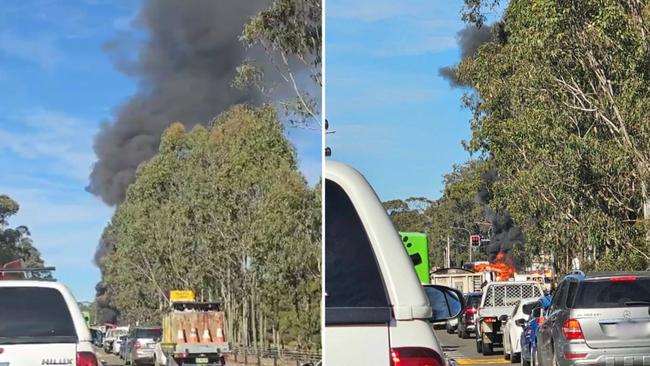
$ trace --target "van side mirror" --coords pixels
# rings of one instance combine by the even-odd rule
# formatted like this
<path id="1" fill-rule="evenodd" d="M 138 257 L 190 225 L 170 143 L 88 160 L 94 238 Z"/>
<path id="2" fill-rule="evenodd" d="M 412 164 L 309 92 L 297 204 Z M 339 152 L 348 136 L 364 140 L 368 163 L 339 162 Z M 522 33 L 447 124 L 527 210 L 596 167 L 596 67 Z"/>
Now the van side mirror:
<path id="1" fill-rule="evenodd" d="M 506 322 L 508 319 L 509 318 L 508 315 L 504 315 L 506 314 L 502 315 L 499 317 L 499 321 L 504 322 Z"/>
<path id="2" fill-rule="evenodd" d="M 161 338 L 159 337 L 154 337 L 153 339 L 155 343 L 159 343 L 161 340 Z"/>
<path id="3" fill-rule="evenodd" d="M 424 289 L 432 308 L 432 317 L 428 320 L 431 322 L 440 322 L 455 318 L 461 313 L 465 306 L 462 292 L 456 289 L 438 285 L 424 285 Z"/>
<path id="4" fill-rule="evenodd" d="M 537 307 L 533 309 L 531 315 L 532 318 L 537 318 L 541 317 L 541 308 L 539 307 Z"/>

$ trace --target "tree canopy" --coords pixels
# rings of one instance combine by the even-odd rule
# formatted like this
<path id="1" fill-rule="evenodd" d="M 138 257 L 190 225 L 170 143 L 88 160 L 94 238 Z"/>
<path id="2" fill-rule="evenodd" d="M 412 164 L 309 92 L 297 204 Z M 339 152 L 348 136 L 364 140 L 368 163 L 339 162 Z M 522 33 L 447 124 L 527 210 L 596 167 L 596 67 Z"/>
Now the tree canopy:
<path id="1" fill-rule="evenodd" d="M 295 151 L 284 135 L 282 126 L 271 106 L 255 109 L 245 106 L 235 106 L 217 118 L 211 127 L 197 127 L 187 132 L 179 122 L 165 130 L 157 156 L 139 167 L 136 180 L 129 188 L 125 200 L 118 208 L 105 234 L 114 240 L 114 250 L 104 258 L 106 290 L 125 323 L 145 322 L 158 323 L 170 289 L 192 289 L 205 299 L 222 302 L 227 315 L 227 335 L 232 342 L 247 345 L 282 345 L 305 349 L 319 348 L 320 342 L 320 187 L 310 188 L 298 170 Z"/>
<path id="2" fill-rule="evenodd" d="M 509 212 L 526 235 L 525 253 L 529 257 L 544 254 L 552 255 L 559 270 L 569 270 L 571 258 L 580 257 L 586 268 L 599 270 L 646 269 L 650 258 L 647 221 L 650 211 L 647 183 L 650 171 L 650 82 L 650 62 L 647 24 L 650 20 L 650 7 L 646 1 L 601 0 L 567 1 L 531 0 L 510 0 L 499 22 L 500 37 L 481 46 L 474 56 L 465 58 L 457 69 L 458 78 L 470 88 L 463 100 L 472 113 L 471 127 L 473 135 L 467 149 L 487 159 L 500 178 L 493 184 L 490 204 L 497 209 Z M 465 20 L 479 24 L 486 19 L 482 11 L 500 2 L 466 0 Z"/>
<path id="3" fill-rule="evenodd" d="M 44 262 L 37 248 L 34 247 L 29 229 L 25 226 L 10 227 L 9 222 L 9 218 L 17 213 L 20 207 L 18 203 L 8 196 L 0 193 L 0 265 L 15 260 L 22 259 L 27 267 L 32 268 L 36 268 L 43 267 Z"/>

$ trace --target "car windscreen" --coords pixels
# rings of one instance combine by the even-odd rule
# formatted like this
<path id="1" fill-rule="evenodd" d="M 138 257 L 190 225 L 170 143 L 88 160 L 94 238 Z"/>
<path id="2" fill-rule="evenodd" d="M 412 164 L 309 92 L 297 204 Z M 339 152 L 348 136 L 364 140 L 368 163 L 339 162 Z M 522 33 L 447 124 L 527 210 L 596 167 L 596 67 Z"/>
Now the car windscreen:
<path id="1" fill-rule="evenodd" d="M 471 308 L 477 308 L 480 306 L 481 296 L 482 295 L 470 295 L 466 305 L 466 307 Z"/>
<path id="2" fill-rule="evenodd" d="M 57 289 L 34 287 L 0 287 L 0 344 L 56 343 L 76 343 L 78 339 L 75 328 L 69 309 L 62 295 Z"/>
<path id="3" fill-rule="evenodd" d="M 641 278 L 631 277 L 617 280 L 617 278 L 592 281 L 583 281 L 580 285 L 572 304 L 566 304 L 572 308 L 610 308 L 636 306 L 647 306 L 650 299 L 650 278 Z"/>
<path id="4" fill-rule="evenodd" d="M 161 329 L 156 329 L 153 328 L 149 329 L 136 329 L 135 338 L 142 339 L 149 339 L 160 338 L 162 334 L 162 333 Z"/>

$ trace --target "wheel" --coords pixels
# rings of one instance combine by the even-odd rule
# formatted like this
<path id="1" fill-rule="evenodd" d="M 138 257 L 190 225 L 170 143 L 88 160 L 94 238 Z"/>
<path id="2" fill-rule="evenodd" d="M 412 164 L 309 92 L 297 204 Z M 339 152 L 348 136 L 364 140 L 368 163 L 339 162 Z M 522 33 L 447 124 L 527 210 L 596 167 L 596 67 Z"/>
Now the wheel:
<path id="1" fill-rule="evenodd" d="M 463 339 L 468 339 L 469 337 L 469 332 L 465 330 L 464 330 L 460 336 Z"/>
<path id="2" fill-rule="evenodd" d="M 482 353 L 482 341 L 481 341 L 477 339 L 476 342 L 477 353 Z"/>
<path id="3" fill-rule="evenodd" d="M 458 338 L 462 338 L 462 331 L 459 325 L 457 332 L 457 334 Z"/>
<path id="4" fill-rule="evenodd" d="M 520 362 L 522 358 L 520 353 L 511 353 L 510 355 L 510 359 L 511 363 L 518 363 Z"/>
<path id="5" fill-rule="evenodd" d="M 493 354 L 493 345 L 492 343 L 488 343 L 484 341 L 482 341 L 482 353 L 484 356 L 488 356 Z"/>

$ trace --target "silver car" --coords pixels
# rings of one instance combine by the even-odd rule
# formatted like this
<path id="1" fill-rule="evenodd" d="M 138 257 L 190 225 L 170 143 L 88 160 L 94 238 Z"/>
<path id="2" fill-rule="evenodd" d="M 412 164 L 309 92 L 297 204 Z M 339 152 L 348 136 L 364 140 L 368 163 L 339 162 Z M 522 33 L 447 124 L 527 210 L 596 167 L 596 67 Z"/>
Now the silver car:
<path id="1" fill-rule="evenodd" d="M 162 332 L 160 327 L 136 327 L 131 330 L 129 337 L 128 348 L 126 358 L 126 365 L 153 365 L 154 361 L 154 350 L 156 342 L 161 338 Z"/>
<path id="2" fill-rule="evenodd" d="M 549 309 L 547 318 L 537 331 L 537 352 L 535 362 L 540 366 L 572 366 L 577 365 L 628 366 L 650 366 L 650 271 L 640 272 L 597 273 L 587 274 L 577 271 L 565 277 L 558 286 Z"/>

